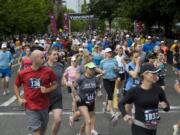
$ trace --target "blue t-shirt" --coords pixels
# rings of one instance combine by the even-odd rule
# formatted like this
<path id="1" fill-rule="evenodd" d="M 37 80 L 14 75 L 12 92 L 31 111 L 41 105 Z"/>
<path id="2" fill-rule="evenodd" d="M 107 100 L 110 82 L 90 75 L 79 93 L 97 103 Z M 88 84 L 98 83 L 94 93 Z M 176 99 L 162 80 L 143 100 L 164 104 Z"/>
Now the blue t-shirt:
<path id="1" fill-rule="evenodd" d="M 133 62 L 131 62 L 127 64 L 126 67 L 125 72 L 126 70 L 126 74 L 125 87 L 125 91 L 127 91 L 131 89 L 133 87 L 135 87 L 140 84 L 140 78 L 139 77 L 135 78 L 133 78 L 133 77 L 129 75 L 129 71 L 134 71 L 136 66 Z"/>
<path id="2" fill-rule="evenodd" d="M 105 59 L 100 62 L 100 68 L 104 71 L 105 71 L 104 75 L 103 76 L 104 79 L 113 79 L 117 77 L 117 72 L 113 69 L 116 68 L 118 69 L 118 63 L 116 59 L 114 58 L 110 58 L 112 59 Z"/>
<path id="3" fill-rule="evenodd" d="M 99 53 L 94 52 L 92 53 L 93 59 L 93 63 L 94 61 L 95 65 L 99 66 L 101 61 L 103 58 L 101 54 Z"/>
<path id="4" fill-rule="evenodd" d="M 7 51 L 3 52 L 5 51 L 0 51 L 0 68 L 3 69 L 9 68 L 9 63 L 11 63 L 12 65 L 13 60 L 12 53 L 11 55 L 10 51 Z"/>

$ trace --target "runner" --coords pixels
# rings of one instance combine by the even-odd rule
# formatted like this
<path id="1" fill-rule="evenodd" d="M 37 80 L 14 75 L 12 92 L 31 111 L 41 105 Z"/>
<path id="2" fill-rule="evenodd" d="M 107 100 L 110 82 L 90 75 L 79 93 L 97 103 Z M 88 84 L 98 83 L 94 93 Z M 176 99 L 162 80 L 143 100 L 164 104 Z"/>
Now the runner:
<path id="1" fill-rule="evenodd" d="M 64 78 L 64 82 L 68 90 L 68 93 L 70 93 L 72 98 L 72 108 L 73 116 L 70 116 L 69 118 L 70 126 L 74 125 L 73 124 L 74 119 L 73 118 L 75 112 L 79 114 L 81 113 L 77 112 L 75 111 L 77 111 L 77 107 L 74 94 L 72 92 L 72 86 L 73 82 L 77 82 L 76 81 L 79 77 L 80 75 L 79 70 L 80 70 L 78 65 L 77 62 L 76 56 L 73 56 L 71 59 L 71 65 L 65 70 L 63 80 Z"/>
<path id="2" fill-rule="evenodd" d="M 3 94 L 4 96 L 10 93 L 9 88 L 8 90 L 9 86 L 9 80 L 11 76 L 11 66 L 13 62 L 13 58 L 11 53 L 9 53 L 11 52 L 7 50 L 7 45 L 8 44 L 4 43 L 1 45 L 0 56 L 0 78 L 2 78 Z"/>
<path id="3" fill-rule="evenodd" d="M 61 124 L 62 116 L 62 111 L 63 107 L 62 102 L 62 94 L 61 89 L 62 85 L 61 87 L 62 78 L 64 70 L 64 66 L 60 63 L 56 62 L 58 61 L 58 51 L 54 49 L 50 49 L 48 52 L 48 60 L 46 64 L 45 62 L 45 65 L 51 68 L 55 73 L 57 77 L 57 87 L 53 92 L 49 93 L 50 103 L 49 112 L 52 111 L 53 113 L 54 121 L 52 126 L 51 135 L 57 135 Z"/>
<path id="4" fill-rule="evenodd" d="M 153 85 L 157 80 L 157 69 L 152 65 L 148 64 L 144 64 L 141 68 L 141 70 L 140 74 L 142 78 L 142 84 L 141 84 L 136 87 L 132 88 L 120 102 L 119 104 L 119 108 L 122 113 L 123 119 L 130 124 L 132 124 L 132 135 L 156 135 L 157 127 L 158 124 L 160 119 L 158 112 L 158 107 L 163 109 L 165 111 L 169 111 L 169 104 L 167 100 L 164 92 L 161 87 Z M 135 118 L 126 111 L 125 106 L 127 104 L 131 104 L 134 103 L 135 107 Z"/>
<path id="5" fill-rule="evenodd" d="M 85 127 L 85 134 L 88 135 L 98 135 L 97 131 L 95 131 L 95 99 L 97 87 L 99 86 L 99 82 L 95 75 L 95 69 L 96 67 L 94 63 L 90 62 L 85 65 L 85 73 L 72 85 L 77 88 L 78 86 L 78 90 L 76 92 L 74 87 L 73 93 L 74 93 L 78 108 L 79 108 L 80 112 L 84 119 L 84 122 L 82 123 L 79 135 L 82 135 Z"/>
<path id="6" fill-rule="evenodd" d="M 20 57 L 19 64 L 20 64 L 19 71 L 32 65 L 31 58 L 30 59 L 31 54 L 31 50 L 29 46 L 27 46 L 25 50 L 25 57 L 24 55 L 21 59 Z"/>
<path id="7" fill-rule="evenodd" d="M 106 56 L 106 58 L 105 59 L 101 61 L 100 66 L 100 67 L 103 71 L 103 84 L 107 94 L 107 104 L 105 105 L 106 109 L 106 110 L 110 112 L 112 118 L 115 114 L 113 108 L 113 97 L 115 85 L 115 81 L 117 78 L 117 74 L 119 69 L 118 68 L 118 64 L 117 60 L 113 57 L 113 53 L 111 49 L 112 48 L 106 48 L 105 50 Z"/>
<path id="8" fill-rule="evenodd" d="M 32 62 L 32 66 L 20 71 L 17 76 L 16 79 L 14 87 L 14 91 L 18 102 L 20 103 L 18 104 L 24 104 L 28 121 L 28 127 L 33 133 L 33 135 L 45 135 L 45 133 L 49 117 L 48 110 L 50 102 L 49 101 L 48 93 L 56 89 L 57 87 L 56 80 L 56 76 L 54 72 L 48 67 L 42 65 L 44 61 L 44 57 L 42 52 L 38 50 L 36 50 L 32 52 L 31 58 Z M 23 85 L 24 91 L 24 97 L 20 97 L 20 86 Z"/>

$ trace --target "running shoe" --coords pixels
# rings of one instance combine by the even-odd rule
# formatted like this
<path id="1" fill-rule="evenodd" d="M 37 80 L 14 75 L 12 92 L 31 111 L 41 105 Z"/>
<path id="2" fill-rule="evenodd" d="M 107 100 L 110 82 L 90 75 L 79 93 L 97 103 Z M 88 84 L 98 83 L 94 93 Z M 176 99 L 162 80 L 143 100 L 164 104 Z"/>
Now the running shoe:
<path id="1" fill-rule="evenodd" d="M 178 135 L 178 131 L 179 131 L 178 125 L 173 125 L 173 135 Z"/>
<path id="2" fill-rule="evenodd" d="M 10 90 L 8 88 L 6 92 L 8 95 L 10 92 Z"/>
<path id="3" fill-rule="evenodd" d="M 103 102 L 103 106 L 102 111 L 103 113 L 107 113 L 107 109 L 106 102 Z"/>
<path id="4" fill-rule="evenodd" d="M 116 112 L 114 116 L 111 120 L 113 126 L 116 126 L 117 125 L 120 114 L 119 112 Z"/>
<path id="5" fill-rule="evenodd" d="M 92 130 L 91 133 L 91 135 L 100 135 L 96 130 Z"/>
<path id="6" fill-rule="evenodd" d="M 3 94 L 3 96 L 7 95 L 6 91 L 4 91 Z"/>
<path id="7" fill-rule="evenodd" d="M 98 90 L 97 95 L 98 97 L 102 97 L 103 95 L 101 91 L 102 90 Z"/>

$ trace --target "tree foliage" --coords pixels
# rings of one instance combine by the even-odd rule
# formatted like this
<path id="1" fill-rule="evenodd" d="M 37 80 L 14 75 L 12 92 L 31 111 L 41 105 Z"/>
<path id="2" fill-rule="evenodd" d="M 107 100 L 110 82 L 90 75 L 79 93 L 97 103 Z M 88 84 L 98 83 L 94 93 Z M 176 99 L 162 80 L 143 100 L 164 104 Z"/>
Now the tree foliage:
<path id="1" fill-rule="evenodd" d="M 0 0 L 0 19 L 0 32 L 4 34 L 12 34 L 25 33 L 42 32 L 46 31 L 49 19 L 48 13 L 51 11 L 52 11 L 52 1 L 50 0 Z"/>
<path id="2" fill-rule="evenodd" d="M 114 18 L 119 17 L 123 17 L 131 19 L 132 21 L 137 20 L 139 20 L 143 22 L 148 28 L 154 25 L 157 25 L 162 26 L 167 30 L 171 29 L 172 25 L 173 25 L 174 21 L 178 21 L 179 18 L 180 20 L 180 14 L 179 16 L 180 10 L 180 2 L 177 0 L 151 0 L 147 1 L 141 0 L 110 0 L 112 1 L 106 0 L 92 0 L 92 2 L 90 5 L 90 7 L 95 15 L 101 19 L 113 20 Z"/>

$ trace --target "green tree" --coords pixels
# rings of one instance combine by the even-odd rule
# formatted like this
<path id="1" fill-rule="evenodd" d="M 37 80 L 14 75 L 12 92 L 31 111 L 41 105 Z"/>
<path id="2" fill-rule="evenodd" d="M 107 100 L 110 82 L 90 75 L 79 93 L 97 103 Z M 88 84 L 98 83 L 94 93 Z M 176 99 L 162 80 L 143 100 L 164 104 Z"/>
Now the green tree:
<path id="1" fill-rule="evenodd" d="M 112 22 L 113 20 L 117 15 L 116 16 L 115 12 L 118 7 L 117 1 L 119 0 L 109 0 L 111 1 L 107 0 L 91 0 L 91 3 L 89 4 L 90 12 L 94 14 L 95 14 L 96 17 L 103 20 L 108 20 L 109 25 L 109 29 L 111 29 Z"/>
<path id="2" fill-rule="evenodd" d="M 0 6 L 2 10 L 0 10 L 0 19 L 1 17 L 0 24 L 0 29 L 1 33 L 6 34 L 12 34 L 25 33 L 44 32 L 47 30 L 47 26 L 49 23 L 49 18 L 48 14 L 51 10 L 52 12 L 52 1 L 50 0 L 1 0 L 0 2 Z"/>
<path id="3" fill-rule="evenodd" d="M 178 0 L 170 0 L 172 1 L 164 0 L 152 0 L 148 1 L 140 0 L 119 0 L 118 4 L 119 6 L 118 11 L 117 9 L 115 15 L 122 17 L 122 16 L 125 17 L 129 18 L 134 21 L 134 20 L 138 20 L 143 21 L 147 29 L 152 28 L 150 27 L 154 25 L 163 26 L 167 32 L 168 31 L 169 31 L 174 23 L 174 21 L 179 15 L 180 7 L 180 2 L 179 4 Z"/>

